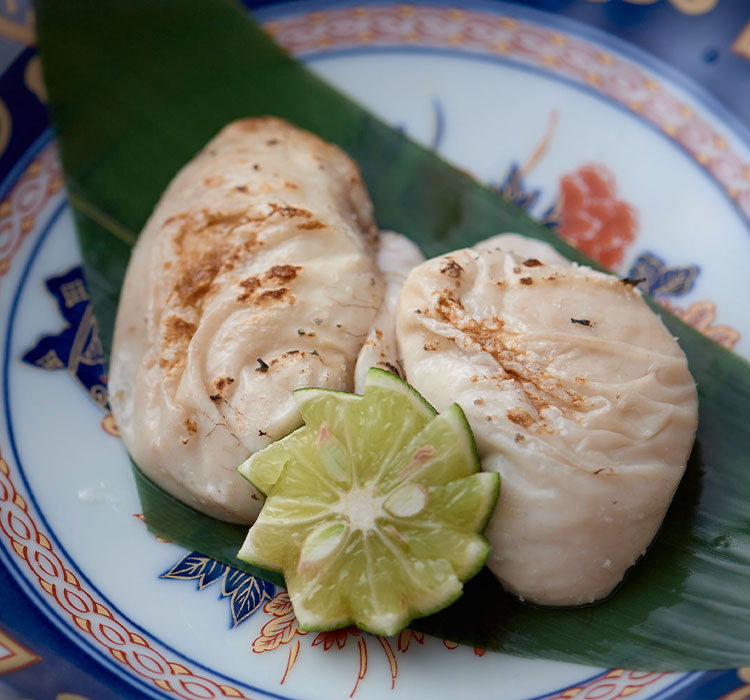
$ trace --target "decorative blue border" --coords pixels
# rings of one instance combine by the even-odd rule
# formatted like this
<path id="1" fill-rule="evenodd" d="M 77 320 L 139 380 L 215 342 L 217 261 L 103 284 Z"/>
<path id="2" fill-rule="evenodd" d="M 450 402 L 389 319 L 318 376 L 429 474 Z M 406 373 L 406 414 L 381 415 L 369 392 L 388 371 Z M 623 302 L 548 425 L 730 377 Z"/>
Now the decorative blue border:
<path id="1" fill-rule="evenodd" d="M 671 139 L 660 130 L 658 126 L 643 116 L 630 110 L 621 103 L 584 84 L 563 76 L 549 72 L 542 68 L 499 56 L 490 56 L 486 54 L 463 50 L 457 51 L 445 48 L 410 46 L 365 46 L 353 48 L 337 49 L 306 53 L 299 56 L 308 65 L 349 56 L 414 54 L 423 55 L 433 55 L 506 66 L 564 84 L 591 97 L 596 98 L 632 118 L 664 140 L 667 144 L 683 154 L 728 203 L 744 227 L 750 234 L 750 218 L 716 178 L 710 172 L 707 167 L 698 162 L 692 153 L 681 144 Z"/>
<path id="2" fill-rule="evenodd" d="M 468 11 L 479 11 L 497 15 L 510 16 L 545 26 L 555 28 L 605 47 L 662 76 L 688 94 L 730 128 L 746 145 L 750 146 L 750 125 L 746 124 L 703 87 L 680 71 L 652 54 L 630 42 L 610 34 L 599 28 L 562 14 L 498 0 L 407 0 L 404 4 L 422 6 L 450 7 Z M 303 13 L 350 7 L 353 3 L 348 0 L 284 0 L 280 2 L 256 2 L 244 0 L 256 20 L 263 23 Z M 390 6 L 400 4 L 391 0 L 358 0 L 357 6 Z"/>
<path id="3" fill-rule="evenodd" d="M 471 10 L 512 17 L 563 31 L 608 49 L 647 69 L 679 88 L 720 122 L 744 145 L 750 148 L 750 125 L 745 125 L 730 111 L 704 89 L 680 72 L 644 50 L 597 28 L 566 17 L 549 12 L 496 0 L 474 0 L 461 4 L 455 0 L 410 0 L 409 4 L 421 6 L 455 7 L 460 4 L 462 10 Z M 404 54 L 438 55 L 503 65 L 528 72 L 559 82 L 608 104 L 639 122 L 687 157 L 718 190 L 750 232 L 750 218 L 713 174 L 685 147 L 661 131 L 656 124 L 607 95 L 571 78 L 503 56 L 493 56 L 473 51 L 414 46 L 369 46 L 321 51 L 310 51 L 296 57 L 308 64 L 351 55 Z M 280 3 L 266 4 L 252 10 L 253 18 L 262 23 L 302 14 L 352 6 L 347 0 L 288 0 Z M 395 4 L 392 0 L 364 0 L 356 4 L 364 6 L 391 6 Z"/>
<path id="4" fill-rule="evenodd" d="M 53 141 L 54 136 L 51 128 L 46 128 L 36 137 L 29 147 L 8 171 L 7 176 L 0 183 L 0 201 L 4 201 L 9 194 L 16 185 L 33 160 L 40 154 L 44 147 Z"/>
<path id="5" fill-rule="evenodd" d="M 7 322 L 2 370 L 3 384 L 3 406 L 11 451 L 30 501 L 38 514 L 46 534 L 54 543 L 56 549 L 63 558 L 74 563 L 52 528 L 38 504 L 25 474 L 14 433 L 9 383 L 9 373 L 13 331 L 19 302 L 37 257 L 57 221 L 68 206 L 68 202 L 61 202 L 45 225 L 28 256 L 16 288 Z M 98 659 L 101 664 L 126 682 L 153 698 L 172 697 L 154 690 L 154 686 L 127 671 L 107 654 L 66 624 L 58 613 L 20 570 L 17 564 L 9 558 L 3 545 L 0 549 L 0 560 L 28 596 L 36 602 L 37 608 L 46 611 L 46 617 L 71 641 L 84 652 Z M 158 639 L 161 647 L 195 668 L 199 668 L 216 677 L 224 679 L 228 682 L 277 700 L 293 700 L 290 696 L 277 694 L 249 685 L 245 682 L 228 677 L 185 655 Z M 126 615 L 105 596 L 100 591 L 85 574 L 76 568 L 76 573 L 91 592 L 124 622 L 145 636 L 156 639 L 154 635 Z M 670 685 L 644 700 L 673 697 L 671 692 L 693 685 L 704 676 L 704 671 L 680 676 Z M 604 670 L 575 683 L 586 684 L 604 675 Z M 536 696 L 527 700 L 541 700 L 555 695 L 559 690 Z M 32 161 L 36 154 L 32 154 L 28 161 Z M 41 138 L 39 143 L 46 144 Z"/>
<path id="6" fill-rule="evenodd" d="M 49 536 L 55 543 L 63 557 L 70 560 L 66 552 L 50 529 L 44 514 L 39 509 L 22 467 L 13 430 L 10 408 L 9 373 L 12 330 L 20 297 L 36 257 L 48 235 L 67 206 L 67 202 L 61 202 L 46 224 L 34 246 L 25 265 L 18 285 L 15 291 L 8 318 L 5 336 L 5 347 L 2 370 L 3 382 L 3 404 L 5 421 L 11 450 L 24 486 Z M 72 627 L 64 622 L 48 600 L 36 589 L 7 551 L 4 544 L 0 549 L 0 560 L 28 597 L 34 601 L 38 609 L 45 611 L 45 615 L 64 636 L 83 651 L 89 645 Z M 94 648 L 95 655 L 99 657 L 99 662 L 122 679 L 134 685 L 134 679 L 151 698 L 164 698 L 163 694 L 154 693 L 145 682 L 128 675 L 120 664 Z M 86 583 L 90 585 L 89 581 L 82 576 Z"/>
<path id="7" fill-rule="evenodd" d="M 69 205 L 65 201 L 60 203 L 42 230 L 27 259 L 16 288 L 8 317 L 5 335 L 5 349 L 2 368 L 3 386 L 2 398 L 6 425 L 12 454 L 30 501 L 36 511 L 48 537 L 61 557 L 74 564 L 66 549 L 54 533 L 50 523 L 39 506 L 25 474 L 13 428 L 9 382 L 9 373 L 13 331 L 18 307 L 24 288 L 30 277 L 32 268 L 40 251 L 61 215 Z M 0 561 L 30 598 L 35 601 L 37 608 L 43 610 L 48 620 L 82 651 L 96 658 L 105 667 L 126 682 L 153 698 L 173 697 L 154 690 L 154 686 L 127 671 L 107 654 L 64 622 L 59 613 L 43 595 L 36 589 L 14 561 L 8 557 L 5 546 L 0 546 Z M 264 695 L 275 700 L 294 700 L 291 696 L 275 694 L 217 672 L 204 664 L 183 654 L 164 642 L 158 640 L 161 647 L 195 668 L 199 668 L 227 682 Z M 100 591 L 83 572 L 76 568 L 75 574 L 86 584 L 88 591 L 108 607 L 120 620 L 147 637 L 158 639 L 150 632 L 127 616 Z M 575 682 L 581 684 L 589 683 L 607 672 L 603 671 Z M 559 693 L 562 688 L 527 700 L 541 700 Z M 675 681 L 675 686 L 683 687 L 686 677 L 682 676 Z M 663 693 L 673 686 L 669 686 L 653 698 L 664 697 Z M 37 154 L 33 153 L 28 160 L 29 163 Z"/>
<path id="8" fill-rule="evenodd" d="M 7 321 L 2 372 L 3 382 L 2 397 L 5 420 L 11 451 L 29 500 L 36 511 L 47 536 L 53 543 L 60 556 L 75 565 L 64 546 L 54 533 L 50 523 L 39 506 L 25 474 L 13 428 L 9 382 L 9 373 L 13 330 L 19 302 L 35 261 L 46 240 L 69 203 L 65 201 L 60 203 L 42 230 L 29 255 L 16 288 Z M 71 641 L 97 659 L 107 668 L 125 681 L 142 690 L 151 698 L 174 697 L 157 691 L 153 685 L 126 671 L 124 667 L 64 622 L 58 612 L 40 592 L 35 589 L 13 560 L 8 557 L 3 545 L 0 549 L 0 560 L 29 597 L 35 600 L 37 607 L 46 611 L 47 618 Z M 296 700 L 288 695 L 281 695 L 250 685 L 245 681 L 229 677 L 180 652 L 164 642 L 127 616 L 102 593 L 83 572 L 76 568 L 75 573 L 86 585 L 90 593 L 117 615 L 118 619 L 147 637 L 157 640 L 161 648 L 194 668 L 201 669 L 215 678 L 222 678 L 222 682 L 235 685 L 276 700 Z"/>

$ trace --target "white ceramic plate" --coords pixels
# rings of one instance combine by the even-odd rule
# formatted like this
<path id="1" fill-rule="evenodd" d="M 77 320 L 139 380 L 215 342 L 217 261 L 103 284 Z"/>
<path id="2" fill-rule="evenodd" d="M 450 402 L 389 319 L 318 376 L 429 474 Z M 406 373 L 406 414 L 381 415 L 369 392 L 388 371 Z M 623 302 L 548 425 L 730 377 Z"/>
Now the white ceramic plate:
<path id="1" fill-rule="evenodd" d="M 283 591 L 150 536 L 138 515 L 140 508 L 126 455 L 104 410 L 104 367 L 79 266 L 80 259 L 51 134 L 46 130 L 19 151 L 0 189 L 0 324 L 6 340 L 2 366 L 3 418 L 0 428 L 0 631 L 0 697 L 28 697 L 28 688 L 64 700 L 76 697 L 290 698 L 470 698 L 502 700 L 720 697 L 750 692 L 747 671 L 685 674 L 638 673 L 516 658 L 453 645 L 409 632 L 388 640 L 350 631 L 315 635 L 299 633 Z M 442 6 L 380 4 L 355 8 L 322 2 L 269 5 L 256 14 L 277 40 L 331 82 L 458 165 L 497 187 L 620 274 L 645 278 L 648 290 L 699 329 L 746 357 L 750 356 L 750 318 L 738 299 L 750 297 L 750 140 L 741 126 L 695 86 L 644 53 L 590 27 L 514 5 L 464 3 L 460 11 Z M 39 98 L 32 52 L 19 55 L 3 77 L 22 76 L 23 89 Z M 30 674 L 54 680 L 42 688 Z"/>

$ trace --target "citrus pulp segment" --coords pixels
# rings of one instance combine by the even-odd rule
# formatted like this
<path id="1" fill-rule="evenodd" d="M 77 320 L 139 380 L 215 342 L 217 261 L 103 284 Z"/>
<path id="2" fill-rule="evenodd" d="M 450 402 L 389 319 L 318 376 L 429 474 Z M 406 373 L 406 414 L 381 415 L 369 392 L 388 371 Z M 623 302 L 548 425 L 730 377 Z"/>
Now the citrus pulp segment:
<path id="1" fill-rule="evenodd" d="M 253 454 L 244 462 L 237 467 L 238 472 L 251 482 L 263 495 L 267 495 L 289 458 L 289 450 L 295 443 L 305 439 L 303 427 L 296 430 L 285 437 L 273 443 L 261 451 Z M 261 459 L 256 460 L 257 455 L 263 455 Z M 252 481 L 249 477 L 252 471 L 253 475 Z"/>
<path id="2" fill-rule="evenodd" d="M 490 549 L 481 532 L 496 502 L 500 478 L 495 474 L 481 473 L 471 432 L 460 408 L 456 404 L 439 415 L 404 382 L 380 369 L 369 371 L 363 396 L 309 388 L 295 393 L 306 426 L 258 453 L 241 466 L 242 473 L 268 495 L 256 524 L 252 526 L 238 556 L 252 564 L 283 572 L 300 628 L 317 631 L 334 629 L 351 624 L 376 634 L 391 635 L 406 626 L 412 618 L 430 614 L 453 602 L 461 594 L 463 582 L 481 569 Z"/>

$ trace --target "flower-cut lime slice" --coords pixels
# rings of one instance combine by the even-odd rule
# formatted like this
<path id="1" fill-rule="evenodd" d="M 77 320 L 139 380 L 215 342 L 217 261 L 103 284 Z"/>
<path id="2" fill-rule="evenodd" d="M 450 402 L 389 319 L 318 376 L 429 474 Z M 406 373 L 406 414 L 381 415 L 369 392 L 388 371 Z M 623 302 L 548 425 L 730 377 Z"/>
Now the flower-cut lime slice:
<path id="1" fill-rule="evenodd" d="M 436 612 L 460 597 L 464 583 L 482 568 L 490 547 L 481 533 L 498 497 L 499 475 L 481 472 L 472 433 L 458 404 L 439 414 L 410 386 L 387 371 L 371 369 L 362 396 L 321 389 L 300 389 L 294 394 L 306 425 L 248 459 L 238 470 L 268 496 L 257 522 L 252 526 L 238 556 L 247 562 L 283 573 L 300 628 L 313 631 L 337 629 L 352 624 L 379 635 L 392 635 L 404 628 L 411 619 Z"/>

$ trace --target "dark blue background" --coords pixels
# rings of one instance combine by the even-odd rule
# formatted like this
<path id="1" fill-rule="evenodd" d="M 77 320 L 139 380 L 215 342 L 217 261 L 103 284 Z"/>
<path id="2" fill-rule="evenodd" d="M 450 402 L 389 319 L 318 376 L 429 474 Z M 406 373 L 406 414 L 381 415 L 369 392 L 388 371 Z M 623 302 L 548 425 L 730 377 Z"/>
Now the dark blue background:
<path id="1" fill-rule="evenodd" d="M 143 694 L 124 683 L 121 679 L 105 669 L 79 650 L 61 633 L 44 616 L 29 600 L 4 567 L 0 564 L 0 629 L 18 643 L 41 658 L 38 662 L 5 674 L 0 674 L 0 700 L 20 698 L 32 698 L 36 700 L 56 700 L 57 694 L 68 693 L 80 695 L 91 700 L 124 700 L 128 698 L 145 698 Z M 8 683 L 19 695 L 11 694 Z"/>

